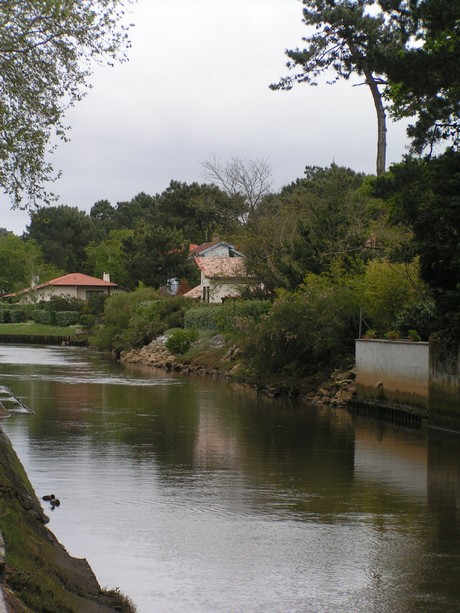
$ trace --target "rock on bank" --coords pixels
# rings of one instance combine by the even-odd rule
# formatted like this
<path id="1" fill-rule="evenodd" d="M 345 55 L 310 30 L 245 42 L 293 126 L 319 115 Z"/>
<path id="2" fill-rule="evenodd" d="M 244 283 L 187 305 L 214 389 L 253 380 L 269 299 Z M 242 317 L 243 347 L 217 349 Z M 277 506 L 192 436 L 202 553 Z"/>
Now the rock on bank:
<path id="1" fill-rule="evenodd" d="M 0 578 L 6 610 L 15 613 L 28 613 L 42 611 L 69 613 L 107 613 L 116 611 L 124 613 L 131 613 L 135 611 L 134 606 L 116 590 L 109 592 L 102 590 L 92 570 L 86 560 L 71 557 L 46 526 L 48 519 L 44 513 L 24 470 L 5 433 L 0 428 L 0 530 L 3 536 L 5 547 L 5 556 L 3 569 Z"/>

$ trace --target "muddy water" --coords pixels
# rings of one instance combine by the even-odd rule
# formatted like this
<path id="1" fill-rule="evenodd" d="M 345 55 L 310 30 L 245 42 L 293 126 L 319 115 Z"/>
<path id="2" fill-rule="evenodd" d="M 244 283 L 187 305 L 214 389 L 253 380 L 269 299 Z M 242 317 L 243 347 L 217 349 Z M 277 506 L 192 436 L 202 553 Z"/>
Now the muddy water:
<path id="1" fill-rule="evenodd" d="M 118 586 L 136 602 L 140 613 L 297 612 L 451 612 L 460 610 L 460 437 L 403 429 L 350 416 L 346 411 L 296 407 L 261 400 L 219 382 L 190 377 L 177 377 L 137 368 L 123 369 L 100 354 L 81 348 L 4 346 L 0 346 L 0 381 L 36 412 L 33 416 L 15 415 L 2 422 L 39 496 L 53 492 L 61 499 L 61 506 L 53 511 L 43 503 L 51 518 L 49 526 L 72 555 L 87 558 L 103 586 Z"/>

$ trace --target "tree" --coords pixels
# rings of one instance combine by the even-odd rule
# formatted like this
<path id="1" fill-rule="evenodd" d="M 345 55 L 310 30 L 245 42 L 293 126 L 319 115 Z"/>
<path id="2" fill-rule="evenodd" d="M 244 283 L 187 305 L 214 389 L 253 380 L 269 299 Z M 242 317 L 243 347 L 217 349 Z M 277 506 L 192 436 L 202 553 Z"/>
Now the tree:
<path id="1" fill-rule="evenodd" d="M 125 257 L 126 269 L 130 277 L 129 286 L 134 287 L 140 282 L 150 287 L 157 288 L 165 284 L 169 278 L 186 276 L 187 271 L 193 267 L 188 260 L 188 243 L 184 241 L 181 231 L 152 225 L 140 221 L 136 226 L 132 235 L 127 237 L 123 242 L 123 250 Z"/>
<path id="2" fill-rule="evenodd" d="M 245 223 L 250 213 L 255 211 L 264 197 L 270 193 L 271 183 L 271 167 L 266 159 L 245 161 L 237 157 L 223 164 L 218 158 L 214 157 L 202 163 L 206 178 L 218 186 L 229 196 L 235 219 Z"/>
<path id="3" fill-rule="evenodd" d="M 11 233 L 0 236 L 0 294 L 14 292 L 47 280 L 56 276 L 59 270 L 48 265 L 44 262 L 43 253 L 35 241 L 25 241 Z"/>
<path id="4" fill-rule="evenodd" d="M 90 208 L 90 217 L 93 221 L 96 234 L 101 237 L 101 240 L 107 238 L 110 232 L 116 228 L 115 216 L 116 212 L 115 208 L 106 200 L 99 200 Z"/>
<path id="5" fill-rule="evenodd" d="M 420 255 L 420 276 L 430 287 L 441 317 L 440 326 L 448 336 L 456 340 L 460 339 L 460 316 L 459 312 L 460 296 L 460 153 L 448 149 L 444 154 L 436 158 L 408 159 L 404 162 L 393 166 L 388 174 L 380 178 L 376 184 L 376 193 L 390 201 L 393 210 L 392 219 L 393 224 L 406 224 L 413 230 L 412 248 L 409 255 Z"/>
<path id="6" fill-rule="evenodd" d="M 68 272 L 82 272 L 85 259 L 85 247 L 94 238 L 93 223 L 89 216 L 84 212 L 75 207 L 61 205 L 43 208 L 31 213 L 31 221 L 27 228 L 27 238 L 35 240 L 42 250 L 46 260 L 55 266 L 62 268 Z"/>
<path id="7" fill-rule="evenodd" d="M 100 242 L 90 242 L 85 249 L 87 259 L 85 265 L 93 276 L 102 279 L 104 271 L 110 273 L 111 280 L 122 286 L 128 286 L 130 279 L 126 267 L 126 256 L 123 247 L 125 241 L 134 235 L 134 230 L 112 230 L 107 239 Z"/>
<path id="8" fill-rule="evenodd" d="M 408 127 L 408 134 L 412 139 L 412 149 L 419 154 L 427 147 L 431 153 L 436 143 L 447 142 L 458 148 L 460 141 L 460 5 L 458 1 L 446 0 L 420 0 L 416 2 L 407 0 L 381 0 L 382 7 L 391 13 L 393 21 L 404 41 L 404 49 L 395 55 L 381 49 L 382 59 L 389 82 L 385 94 L 390 103 L 390 112 L 397 119 L 404 117 L 415 118 L 415 122 Z"/>
<path id="9" fill-rule="evenodd" d="M 124 13 L 123 5 L 131 0 L 109 0 L 1 0 L 0 9 L 0 185 L 11 198 L 14 207 L 31 205 L 40 200 L 48 201 L 51 195 L 45 191 L 45 183 L 57 178 L 47 158 L 50 138 L 66 140 L 66 127 L 63 122 L 66 110 L 85 95 L 94 62 L 109 64 L 118 59 L 123 60 L 128 46 L 127 27 L 121 23 Z M 23 205 L 24 195 L 29 200 Z"/>
<path id="10" fill-rule="evenodd" d="M 328 78 L 328 83 L 335 83 L 341 78 L 348 80 L 353 74 L 364 77 L 365 83 L 370 89 L 377 116 L 377 149 L 376 172 L 382 175 L 386 166 L 386 119 L 384 105 L 379 87 L 385 83 L 381 69 L 380 56 L 381 48 L 390 49 L 393 54 L 401 45 L 400 33 L 389 24 L 382 12 L 370 13 L 369 9 L 375 4 L 374 0 L 303 0 L 303 21 L 307 27 L 313 27 L 314 31 L 302 39 L 307 45 L 304 49 L 286 50 L 289 61 L 287 65 L 291 70 L 300 67 L 301 72 L 281 79 L 279 83 L 271 85 L 272 89 L 290 90 L 296 82 L 317 85 L 317 78 L 325 74 Z"/>
<path id="11" fill-rule="evenodd" d="M 309 167 L 305 168 L 305 177 L 283 188 L 279 194 L 265 198 L 255 213 L 251 214 L 241 234 L 241 247 L 247 258 L 247 267 L 261 279 L 268 289 L 279 287 L 296 289 L 310 271 L 317 274 L 327 271 L 337 262 L 352 268 L 356 260 L 360 261 L 369 257 L 366 244 L 371 234 L 371 225 L 383 214 L 379 204 L 365 189 L 365 176 L 350 169 L 332 164 L 329 168 Z"/>
<path id="12" fill-rule="evenodd" d="M 194 183 L 189 184 L 177 181 L 171 181 L 167 189 L 157 196 L 158 203 L 159 223 L 163 226 L 182 230 L 184 238 L 193 243 L 202 243 L 211 241 L 214 234 L 232 232 L 236 222 L 231 213 L 232 209 L 230 199 L 218 186 Z"/>

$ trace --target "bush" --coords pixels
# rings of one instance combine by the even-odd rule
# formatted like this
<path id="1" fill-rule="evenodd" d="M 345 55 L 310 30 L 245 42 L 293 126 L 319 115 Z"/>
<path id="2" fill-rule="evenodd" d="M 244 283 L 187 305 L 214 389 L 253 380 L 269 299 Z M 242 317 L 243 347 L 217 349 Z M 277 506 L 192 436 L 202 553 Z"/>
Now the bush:
<path id="1" fill-rule="evenodd" d="M 185 313 L 184 322 L 184 327 L 187 329 L 214 330 L 218 330 L 217 318 L 220 307 L 214 306 L 201 306 L 203 307 L 191 308 Z"/>
<path id="2" fill-rule="evenodd" d="M 79 323 L 80 315 L 79 311 L 60 311 L 55 313 L 55 319 L 56 325 L 65 327 Z"/>
<path id="3" fill-rule="evenodd" d="M 186 330 L 182 329 L 175 329 L 169 332 L 165 345 L 171 353 L 177 355 L 181 355 L 185 353 L 190 347 L 198 338 L 198 331 L 191 329 Z"/>
<path id="4" fill-rule="evenodd" d="M 83 327 L 87 329 L 89 329 L 93 328 L 96 323 L 96 316 L 92 314 L 81 314 L 79 320 L 79 324 Z"/>
<path id="5" fill-rule="evenodd" d="M 38 309 L 32 312 L 32 320 L 36 323 L 50 325 L 54 325 L 55 321 L 54 313 L 43 309 Z"/>
<path id="6" fill-rule="evenodd" d="M 223 331 L 234 331 L 240 329 L 242 322 L 248 319 L 256 323 L 260 321 L 261 317 L 269 312 L 271 305 L 270 301 L 254 300 L 244 300 L 232 301 L 228 300 L 221 305 L 205 306 L 190 309 L 186 312 L 184 320 L 184 325 L 186 329 L 216 330 Z"/>
<path id="7" fill-rule="evenodd" d="M 80 314 L 85 308 L 86 304 L 84 300 L 78 299 L 74 297 L 66 296 L 52 296 L 49 300 L 40 302 L 39 305 L 41 309 L 49 311 L 56 313 L 61 312 L 78 311 Z"/>
<path id="8" fill-rule="evenodd" d="M 21 323 L 27 321 L 27 313 L 21 310 L 11 310 L 10 313 L 10 319 L 11 323 Z"/>
<path id="9" fill-rule="evenodd" d="M 243 357 L 246 364 L 254 374 L 263 376 L 270 373 L 283 377 L 288 376 L 303 376 L 316 371 L 323 365 L 331 365 L 336 357 L 353 351 L 359 311 L 355 296 L 346 283 L 337 282 L 324 276 L 308 275 L 303 285 L 295 292 L 281 291 L 267 314 L 262 316 L 258 324 L 248 328 L 243 349 Z"/>
<path id="10" fill-rule="evenodd" d="M 0 323 L 10 323 L 11 321 L 11 310 L 9 309 L 1 309 L 0 312 Z"/>
<path id="11" fill-rule="evenodd" d="M 437 314 L 435 302 L 431 300 L 424 300 L 412 305 L 407 305 L 399 311 L 396 320 L 396 326 L 402 337 L 408 337 L 410 330 L 416 330 L 422 339 L 427 340 L 436 329 L 437 325 Z"/>

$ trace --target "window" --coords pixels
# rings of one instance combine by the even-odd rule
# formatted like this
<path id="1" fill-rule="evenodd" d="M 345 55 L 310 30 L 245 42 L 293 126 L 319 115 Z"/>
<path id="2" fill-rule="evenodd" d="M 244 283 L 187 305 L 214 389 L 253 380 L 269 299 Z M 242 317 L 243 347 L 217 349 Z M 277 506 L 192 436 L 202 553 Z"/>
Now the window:
<path id="1" fill-rule="evenodd" d="M 86 293 L 86 299 L 89 300 L 95 296 L 99 295 L 103 295 L 105 292 L 102 290 L 87 290 Z"/>

